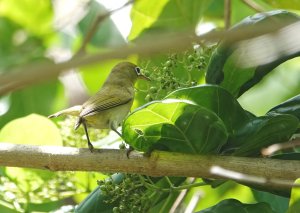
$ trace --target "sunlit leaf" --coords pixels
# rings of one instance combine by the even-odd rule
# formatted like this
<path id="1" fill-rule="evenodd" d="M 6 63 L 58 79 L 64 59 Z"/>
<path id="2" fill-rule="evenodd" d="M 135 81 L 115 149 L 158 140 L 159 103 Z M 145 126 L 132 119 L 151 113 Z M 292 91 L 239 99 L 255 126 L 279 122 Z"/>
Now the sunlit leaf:
<path id="1" fill-rule="evenodd" d="M 62 145 L 62 141 L 61 136 L 59 130 L 52 121 L 45 117 L 36 114 L 32 114 L 22 118 L 16 119 L 10 122 L 3 127 L 0 132 L 0 141 L 3 142 L 19 144 L 45 145 Z"/>
<path id="2" fill-rule="evenodd" d="M 289 208 L 287 212 L 288 213 L 296 213 L 300 211 L 300 191 L 299 187 L 293 187 L 292 189 L 291 196 L 289 204 Z M 300 184 L 300 179 L 297 179 L 295 182 L 295 184 Z"/>
<path id="3" fill-rule="evenodd" d="M 184 100 L 166 99 L 167 100 L 153 102 L 140 108 L 131 114 L 125 121 L 123 125 L 123 135 L 126 142 L 136 149 L 142 151 L 147 152 L 153 149 L 166 149 L 172 151 L 191 153 L 217 153 L 227 140 L 227 132 L 223 122 L 215 113 L 203 107 L 196 105 L 189 101 Z"/>
<path id="4" fill-rule="evenodd" d="M 129 37 L 129 41 L 134 39 L 143 32 L 148 31 L 162 32 L 166 31 L 170 32 L 175 31 L 194 28 L 198 23 L 203 13 L 211 2 L 206 0 L 180 0 L 176 1 L 168 0 L 154 0 L 150 1 L 136 1 L 131 11 L 131 19 L 133 25 Z"/>
<path id="5" fill-rule="evenodd" d="M 298 0 L 287 1 L 279 0 L 261 0 L 264 2 L 267 4 L 268 4 L 274 8 L 278 8 L 294 10 L 300 10 L 300 1 Z"/>
<path id="6" fill-rule="evenodd" d="M 29 31 L 37 35 L 46 35 L 53 31 L 53 27 L 52 23 L 53 17 L 52 5 L 50 1 L 44 1 L 28 0 L 24 1 L 12 0 L 1 0 L 0 15 L 7 17 L 25 28 Z"/>

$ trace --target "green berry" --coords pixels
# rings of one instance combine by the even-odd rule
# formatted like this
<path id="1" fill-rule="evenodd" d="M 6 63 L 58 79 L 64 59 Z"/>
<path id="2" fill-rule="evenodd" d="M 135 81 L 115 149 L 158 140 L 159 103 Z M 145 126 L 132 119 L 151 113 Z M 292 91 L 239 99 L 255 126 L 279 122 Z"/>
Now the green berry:
<path id="1" fill-rule="evenodd" d="M 157 88 L 153 86 L 154 87 L 150 87 L 149 92 L 152 93 L 156 93 L 157 92 Z"/>
<path id="2" fill-rule="evenodd" d="M 191 55 L 189 55 L 188 58 L 189 62 L 193 62 L 194 61 L 194 57 Z"/>
<path id="3" fill-rule="evenodd" d="M 152 101 L 152 99 L 150 95 L 148 94 L 145 98 L 146 101 L 148 102 Z"/>
<path id="4" fill-rule="evenodd" d="M 104 192 L 105 191 L 107 191 L 107 189 L 105 185 L 101 185 L 100 188 L 100 190 Z"/>
<path id="5" fill-rule="evenodd" d="M 119 144 L 119 149 L 126 149 L 126 147 L 124 143 L 120 143 L 122 144 Z"/>
<path id="6" fill-rule="evenodd" d="M 120 209 L 118 207 L 114 207 L 113 210 L 114 213 L 116 213 L 120 212 Z"/>
<path id="7" fill-rule="evenodd" d="M 170 60 L 168 60 L 165 65 L 168 67 L 171 67 L 172 65 L 172 61 Z"/>

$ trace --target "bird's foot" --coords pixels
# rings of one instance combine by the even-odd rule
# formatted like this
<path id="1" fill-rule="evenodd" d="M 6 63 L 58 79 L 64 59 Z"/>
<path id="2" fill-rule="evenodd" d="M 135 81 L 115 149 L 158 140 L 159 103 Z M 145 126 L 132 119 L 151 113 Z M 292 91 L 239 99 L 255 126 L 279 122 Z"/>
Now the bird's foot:
<path id="1" fill-rule="evenodd" d="M 129 154 L 135 149 L 131 146 L 129 146 L 129 147 L 126 151 L 126 155 L 129 160 Z"/>
<path id="2" fill-rule="evenodd" d="M 93 153 L 94 149 L 93 145 L 89 142 L 88 145 L 90 152 Z"/>

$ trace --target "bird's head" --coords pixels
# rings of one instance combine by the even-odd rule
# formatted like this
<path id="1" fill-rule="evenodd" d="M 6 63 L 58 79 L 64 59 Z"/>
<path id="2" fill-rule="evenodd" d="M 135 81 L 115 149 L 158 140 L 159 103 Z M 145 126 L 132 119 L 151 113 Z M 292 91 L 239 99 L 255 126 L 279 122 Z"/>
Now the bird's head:
<path id="1" fill-rule="evenodd" d="M 113 68 L 109 78 L 118 78 L 119 80 L 128 81 L 128 83 L 132 83 L 133 84 L 135 83 L 137 79 L 142 79 L 147 80 L 149 81 L 150 79 L 141 73 L 141 69 L 136 65 L 130 62 L 120 62 Z"/>

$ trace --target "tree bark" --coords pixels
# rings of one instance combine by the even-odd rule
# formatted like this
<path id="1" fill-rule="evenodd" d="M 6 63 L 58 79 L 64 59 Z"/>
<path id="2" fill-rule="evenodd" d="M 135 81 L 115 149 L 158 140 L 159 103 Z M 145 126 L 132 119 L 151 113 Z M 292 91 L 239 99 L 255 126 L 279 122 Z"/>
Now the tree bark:
<path id="1" fill-rule="evenodd" d="M 38 169 L 44 169 L 54 171 L 88 171 L 132 173 L 153 176 L 179 176 L 192 177 L 233 179 L 242 182 L 246 182 L 270 185 L 281 185 L 292 184 L 300 175 L 300 161 L 271 159 L 265 158 L 256 158 L 225 156 L 197 155 L 159 151 L 154 151 L 148 156 L 136 151 L 130 152 L 127 158 L 127 150 L 105 149 L 97 149 L 92 153 L 86 148 L 77 148 L 53 146 L 41 146 L 0 143 L 0 166 L 33 168 Z"/>

